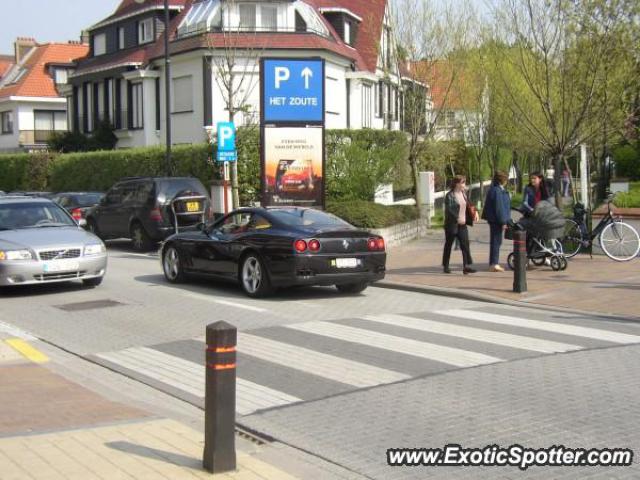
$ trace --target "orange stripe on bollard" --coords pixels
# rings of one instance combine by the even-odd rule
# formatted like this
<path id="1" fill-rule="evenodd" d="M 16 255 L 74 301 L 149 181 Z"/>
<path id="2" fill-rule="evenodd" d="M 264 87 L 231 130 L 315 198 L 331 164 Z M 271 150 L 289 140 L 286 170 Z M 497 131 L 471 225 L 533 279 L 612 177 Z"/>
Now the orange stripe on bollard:
<path id="1" fill-rule="evenodd" d="M 225 370 L 237 368 L 235 363 L 230 363 L 228 364 L 207 364 L 207 367 L 212 369 L 215 370 Z"/>
<path id="2" fill-rule="evenodd" d="M 224 353 L 229 353 L 237 351 L 235 346 L 227 347 L 216 347 L 211 346 L 207 347 L 207 352 Z"/>

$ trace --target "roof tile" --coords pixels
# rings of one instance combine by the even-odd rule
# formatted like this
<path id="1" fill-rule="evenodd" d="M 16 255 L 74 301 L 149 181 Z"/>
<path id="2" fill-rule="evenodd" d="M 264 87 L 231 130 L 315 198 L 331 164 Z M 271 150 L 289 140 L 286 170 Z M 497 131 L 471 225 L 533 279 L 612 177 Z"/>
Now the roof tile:
<path id="1" fill-rule="evenodd" d="M 0 97 L 16 96 L 39 97 L 59 97 L 54 81 L 50 75 L 46 65 L 50 63 L 71 63 L 76 59 L 87 54 L 89 46 L 81 44 L 72 44 L 51 43 L 36 46 L 34 51 L 29 55 L 21 65 L 27 72 L 14 84 L 10 84 L 0 89 Z"/>

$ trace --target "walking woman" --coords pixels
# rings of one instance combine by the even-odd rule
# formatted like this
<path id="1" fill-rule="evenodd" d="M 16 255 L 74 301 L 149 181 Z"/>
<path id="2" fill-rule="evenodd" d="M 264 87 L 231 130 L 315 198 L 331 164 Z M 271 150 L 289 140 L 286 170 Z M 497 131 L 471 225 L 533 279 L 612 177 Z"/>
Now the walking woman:
<path id="1" fill-rule="evenodd" d="M 523 201 L 520 211 L 526 216 L 532 213 L 536 205 L 542 200 L 547 200 L 549 196 L 543 175 L 539 172 L 534 172 L 529 175 L 529 185 L 524 189 Z"/>
<path id="2" fill-rule="evenodd" d="M 471 266 L 473 262 L 470 252 L 468 230 L 467 225 L 473 225 L 473 221 L 477 221 L 477 214 L 468 199 L 465 193 L 466 178 L 463 176 L 455 176 L 452 181 L 450 190 L 445 197 L 445 241 L 442 264 L 444 273 L 451 273 L 449 266 L 452 245 L 455 239 L 458 239 L 463 258 L 463 271 L 464 275 L 477 272 Z"/>
<path id="3" fill-rule="evenodd" d="M 511 221 L 510 208 L 510 198 L 508 193 L 505 188 L 508 178 L 506 174 L 502 172 L 497 172 L 494 176 L 493 183 L 486 195 L 485 204 L 483 211 L 483 218 L 488 222 L 490 229 L 490 248 L 489 271 L 496 272 L 503 272 L 504 268 L 500 266 L 499 259 L 500 249 L 502 241 L 502 234 L 504 227 Z"/>

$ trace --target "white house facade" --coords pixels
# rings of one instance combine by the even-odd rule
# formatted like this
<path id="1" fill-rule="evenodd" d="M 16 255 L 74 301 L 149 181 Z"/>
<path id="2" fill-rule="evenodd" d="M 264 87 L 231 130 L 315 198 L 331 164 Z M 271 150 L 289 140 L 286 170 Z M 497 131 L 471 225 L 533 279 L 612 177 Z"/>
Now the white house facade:
<path id="1" fill-rule="evenodd" d="M 86 55 L 88 47 L 77 43 L 60 43 L 38 44 L 31 38 L 19 38 L 15 45 L 15 60 L 0 80 L 0 152 L 11 152 L 39 150 L 46 148 L 48 140 L 53 133 L 67 131 L 68 126 L 66 98 L 61 94 L 61 88 L 65 85 L 67 78 L 73 67 L 72 61 L 76 58 Z"/>
<path id="2" fill-rule="evenodd" d="M 264 57 L 282 57 L 293 58 L 320 57 L 325 60 L 325 127 L 333 129 L 400 129 L 401 85 L 390 26 L 387 0 L 277 0 L 269 1 L 227 0 L 169 0 L 171 19 L 167 33 L 164 27 L 162 2 L 149 1 L 140 4 L 132 0 L 123 0 L 113 15 L 90 28 L 91 47 L 88 56 L 77 62 L 77 69 L 68 81 L 67 98 L 71 129 L 90 134 L 104 120 L 115 127 L 119 148 L 162 144 L 165 140 L 165 95 L 164 34 L 169 34 L 171 70 L 171 140 L 173 144 L 202 142 L 207 139 L 206 128 L 230 119 L 229 104 L 234 112 L 233 121 L 238 125 L 258 124 L 259 120 L 259 58 Z"/>

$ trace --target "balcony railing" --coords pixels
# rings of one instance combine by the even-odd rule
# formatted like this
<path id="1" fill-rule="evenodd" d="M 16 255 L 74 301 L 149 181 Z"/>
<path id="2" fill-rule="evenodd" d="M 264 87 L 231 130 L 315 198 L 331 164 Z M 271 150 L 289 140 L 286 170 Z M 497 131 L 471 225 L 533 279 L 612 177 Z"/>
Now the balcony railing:
<path id="1" fill-rule="evenodd" d="M 228 35 L 253 33 L 251 34 L 266 33 L 305 33 L 318 35 L 324 37 L 328 37 L 327 32 L 320 31 L 307 26 L 305 29 L 278 27 L 263 27 L 257 26 L 249 27 L 243 26 L 227 27 L 225 28 L 212 26 L 207 28 L 206 23 L 202 22 L 200 24 L 187 27 L 182 27 L 177 30 L 177 38 L 184 38 L 205 33 L 223 33 Z"/>

